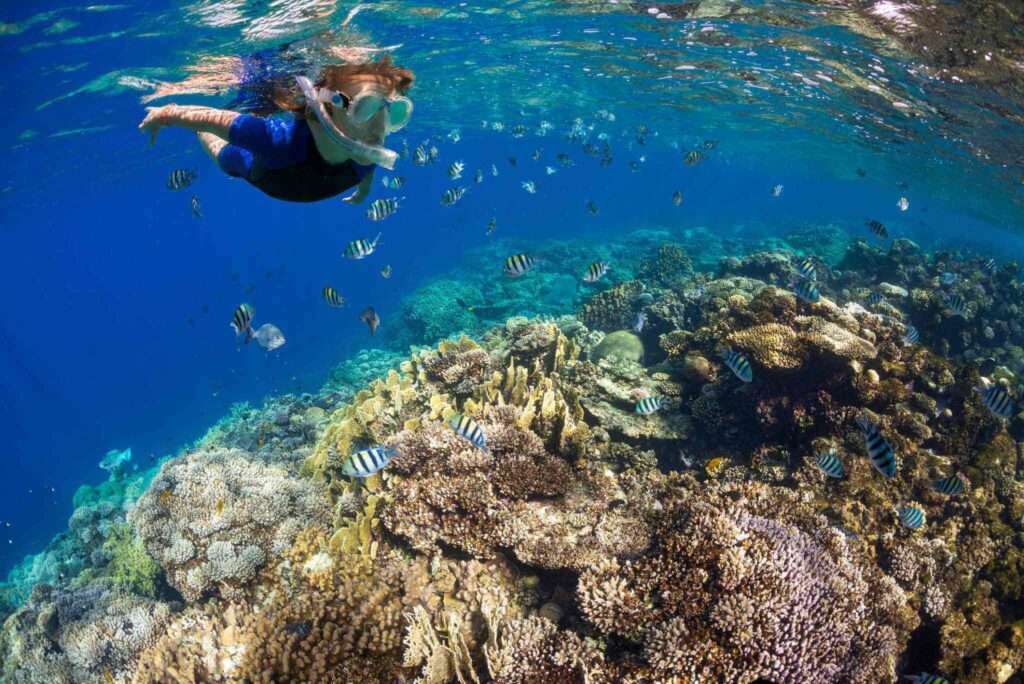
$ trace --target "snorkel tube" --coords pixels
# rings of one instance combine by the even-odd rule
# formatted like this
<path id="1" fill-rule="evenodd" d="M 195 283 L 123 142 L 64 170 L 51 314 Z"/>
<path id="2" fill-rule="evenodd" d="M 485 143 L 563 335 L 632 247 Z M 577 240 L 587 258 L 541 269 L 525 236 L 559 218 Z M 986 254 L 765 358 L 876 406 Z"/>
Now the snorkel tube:
<path id="1" fill-rule="evenodd" d="M 323 104 L 318 99 L 312 83 L 309 79 L 298 75 L 295 79 L 305 99 L 307 107 L 312 110 L 328 138 L 351 155 L 370 160 L 375 164 L 389 170 L 393 169 L 398 156 L 397 152 L 378 145 L 369 145 L 350 138 L 340 131 L 328 115 Z"/>

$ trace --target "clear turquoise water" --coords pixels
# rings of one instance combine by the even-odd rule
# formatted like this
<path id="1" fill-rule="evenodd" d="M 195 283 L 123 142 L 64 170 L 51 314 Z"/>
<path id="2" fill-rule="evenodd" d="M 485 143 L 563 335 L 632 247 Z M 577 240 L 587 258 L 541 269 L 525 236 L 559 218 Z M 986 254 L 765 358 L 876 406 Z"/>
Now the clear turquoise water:
<path id="1" fill-rule="evenodd" d="M 22 5 L 1 11 L 5 110 L 0 139 L 7 152 L 0 170 L 0 289 L 0 409 L 5 475 L 0 482 L 1 568 L 9 567 L 64 528 L 76 487 L 105 478 L 96 465 L 108 449 L 131 446 L 140 469 L 196 438 L 238 402 L 320 387 L 330 368 L 364 348 L 432 343 L 403 330 L 402 302 L 433 278 L 501 279 L 498 255 L 529 248 L 543 257 L 549 239 L 573 240 L 571 249 L 596 251 L 640 228 L 675 232 L 704 227 L 716 234 L 756 240 L 804 226 L 833 224 L 859 237 L 869 216 L 929 248 L 967 249 L 1008 259 L 1022 254 L 1022 113 L 1012 87 L 968 69 L 943 73 L 882 32 L 865 30 L 864 15 L 839 6 L 758 2 L 743 5 L 551 2 L 444 4 L 388 2 L 368 6 L 341 30 L 348 7 L 329 3 L 224 1 L 90 6 Z M 177 81 L 214 57 L 246 54 L 292 41 L 314 53 L 325 45 L 394 46 L 394 59 L 416 71 L 414 122 L 391 142 L 435 140 L 442 161 L 422 168 L 402 160 L 406 201 L 397 215 L 377 226 L 362 211 L 333 200 L 313 205 L 281 204 L 218 172 L 184 131 L 165 131 L 152 149 L 135 129 L 144 111 L 140 102 L 157 81 Z M 272 354 L 235 346 L 227 322 L 239 301 L 249 301 L 288 336 L 287 346 Z M 511 313 L 570 313 L 577 292 L 550 290 L 543 301 L 524 297 Z M 450 183 L 444 169 L 455 158 L 466 161 L 468 194 L 457 207 L 443 208 L 437 200 Z M 605 168 L 566 135 L 579 117 L 591 141 L 606 134 L 615 160 Z M 346 263 L 339 256 L 348 240 L 374 234 L 384 231 L 384 247 L 371 261 Z M 166 176 L 175 168 L 198 168 L 198 183 L 179 194 L 165 189 Z M 341 290 L 352 305 L 341 313 L 324 308 L 319 292 L 326 282 Z M 384 319 L 379 336 L 371 339 L 355 314 L 370 304 Z M 160 100 L 222 105 L 234 94 L 227 90 Z M 710 138 L 719 142 L 696 167 L 684 166 L 682 155 Z M 493 163 L 501 174 L 475 186 L 472 173 Z M 204 219 L 192 218 L 187 200 L 194 191 L 203 204 Z M 560 151 L 575 163 L 566 169 L 554 161 Z M 679 209 L 669 199 L 677 189 L 687 197 Z M 395 270 L 389 281 L 377 275 L 385 262 Z M 895 207 L 900 195 L 912 201 L 905 214 Z M 521 190 L 526 179 L 538 183 L 535 196 Z M 493 216 L 499 229 L 489 238 L 484 227 Z M 522 139 L 510 135 L 517 123 L 529 129 Z M 543 120 L 553 125 L 547 136 L 535 134 Z M 588 199 L 601 207 L 597 217 L 585 211 Z M 1012 63 L 1013 54 L 995 54 L 995 62 Z M 696 254 L 711 265 L 723 254 Z M 373 197 L 391 196 L 377 183 Z"/>

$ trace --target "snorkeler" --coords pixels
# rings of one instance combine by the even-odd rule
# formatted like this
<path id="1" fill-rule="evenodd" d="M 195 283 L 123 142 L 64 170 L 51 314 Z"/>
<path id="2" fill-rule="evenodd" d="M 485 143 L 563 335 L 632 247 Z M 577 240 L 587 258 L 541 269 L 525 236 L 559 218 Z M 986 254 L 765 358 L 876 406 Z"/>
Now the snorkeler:
<path id="1" fill-rule="evenodd" d="M 398 154 L 382 145 L 387 134 L 403 128 L 412 116 L 412 101 L 405 95 L 415 79 L 412 71 L 395 66 L 387 56 L 374 63 L 324 66 L 316 83 L 300 75 L 289 88 L 274 87 L 273 102 L 278 112 L 291 114 L 287 117 L 261 116 L 202 106 L 167 105 L 149 108 L 139 128 L 150 135 L 151 144 L 164 125 L 195 130 L 205 150 L 229 176 L 242 178 L 271 197 L 287 201 L 312 202 L 333 197 L 355 186 L 356 190 L 343 200 L 358 204 L 369 194 L 376 165 L 392 170 Z"/>

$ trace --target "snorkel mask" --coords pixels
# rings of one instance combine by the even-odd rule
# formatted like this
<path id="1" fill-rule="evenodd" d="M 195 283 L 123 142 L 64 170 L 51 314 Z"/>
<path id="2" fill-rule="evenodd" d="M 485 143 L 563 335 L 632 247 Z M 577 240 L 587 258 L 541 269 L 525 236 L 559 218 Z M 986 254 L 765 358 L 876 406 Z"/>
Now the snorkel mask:
<path id="1" fill-rule="evenodd" d="M 318 101 L 347 110 L 350 119 L 361 125 L 366 123 L 383 109 L 386 113 L 386 132 L 391 133 L 399 130 L 407 124 L 411 117 L 413 106 L 412 102 L 408 97 L 402 96 L 388 98 L 377 94 L 366 93 L 350 99 L 343 93 L 323 88 L 317 90 Z"/>
<path id="2" fill-rule="evenodd" d="M 379 145 L 371 145 L 352 139 L 339 130 L 325 109 L 325 101 L 321 100 L 311 81 L 303 76 L 297 76 L 295 80 L 305 99 L 307 107 L 311 110 L 323 128 L 324 132 L 330 140 L 352 155 L 363 157 L 388 170 L 393 169 L 398 156 L 396 152 Z M 353 109 L 352 119 L 360 123 L 365 123 L 384 106 L 389 106 L 389 124 L 392 116 L 390 105 L 379 104 L 373 109 L 370 98 L 387 101 L 380 97 L 367 95 L 356 99 L 363 106 L 359 111 L 366 117 L 360 122 L 355 114 L 357 110 Z M 407 113 L 403 127 L 411 114 L 411 102 L 406 98 L 397 98 L 408 102 Z M 341 94 L 324 90 L 325 95 L 331 98 L 336 96 L 340 98 Z M 349 107 L 355 106 L 356 102 L 352 102 Z M 338 106 L 342 104 L 339 98 Z M 366 105 L 361 102 L 367 100 Z"/>

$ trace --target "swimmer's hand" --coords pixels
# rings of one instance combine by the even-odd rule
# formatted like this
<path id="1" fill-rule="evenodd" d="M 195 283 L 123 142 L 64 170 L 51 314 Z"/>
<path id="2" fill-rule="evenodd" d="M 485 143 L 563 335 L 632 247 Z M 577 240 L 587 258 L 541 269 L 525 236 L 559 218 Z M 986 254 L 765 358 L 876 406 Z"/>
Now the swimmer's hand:
<path id="1" fill-rule="evenodd" d="M 362 188 L 357 188 L 357 190 L 350 195 L 343 198 L 342 197 L 342 201 L 352 204 L 359 204 L 363 202 L 366 198 L 368 196 L 368 192 L 362 192 Z"/>
<path id="2" fill-rule="evenodd" d="M 344 202 L 352 204 L 359 204 L 363 202 L 370 193 L 372 187 L 373 175 L 372 169 L 360 182 L 356 187 L 355 192 L 348 196 L 343 198 Z"/>
<path id="3" fill-rule="evenodd" d="M 147 112 L 145 117 L 138 127 L 140 131 L 150 134 L 149 135 L 151 145 L 155 143 L 157 135 L 162 127 L 169 124 L 175 116 L 176 105 L 171 104 L 159 107 L 146 107 Z"/>

